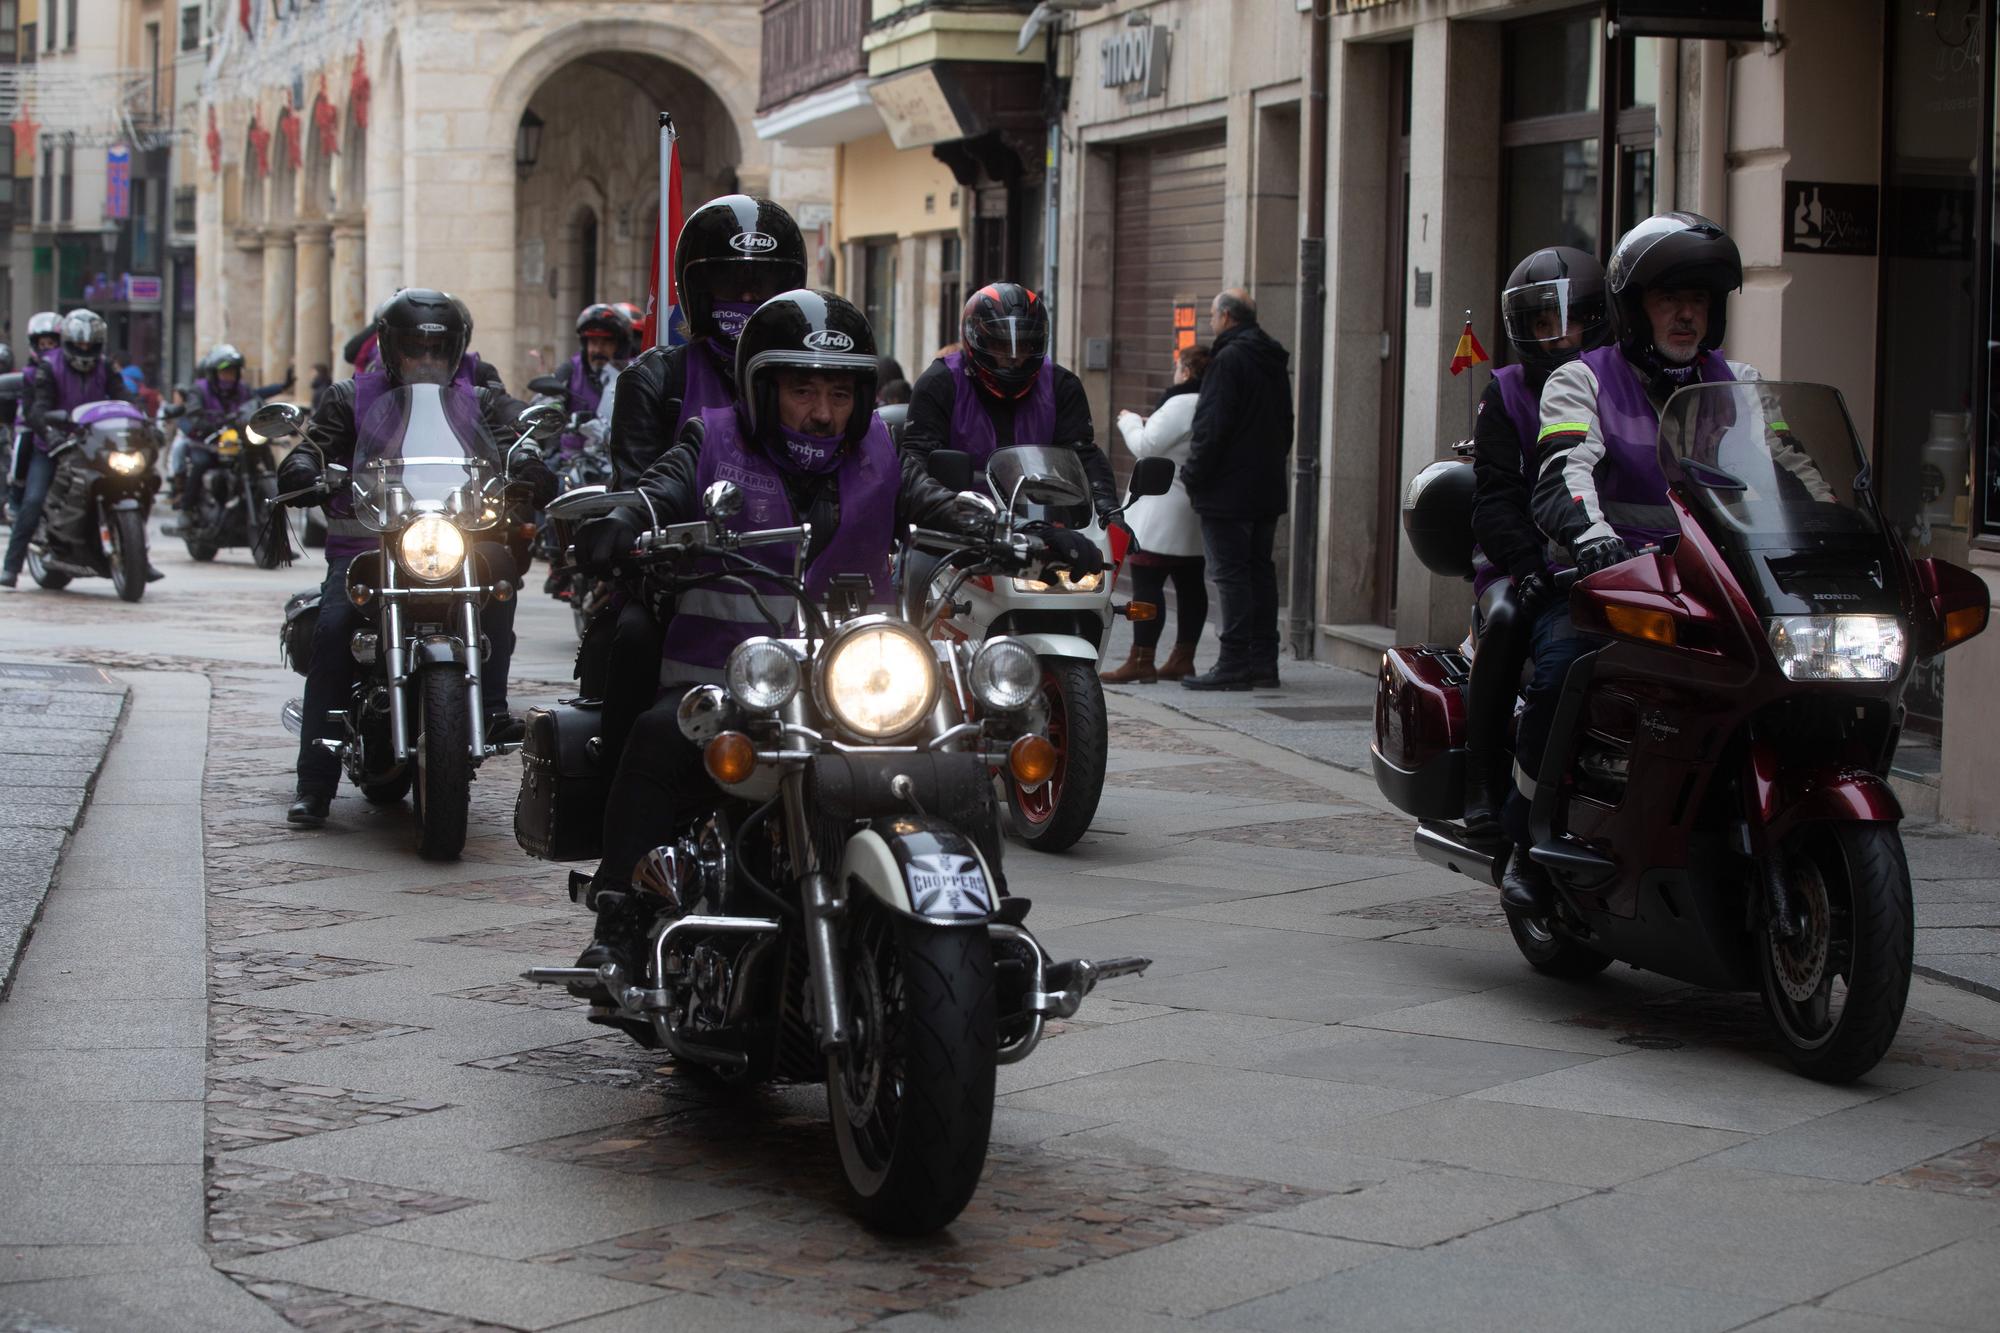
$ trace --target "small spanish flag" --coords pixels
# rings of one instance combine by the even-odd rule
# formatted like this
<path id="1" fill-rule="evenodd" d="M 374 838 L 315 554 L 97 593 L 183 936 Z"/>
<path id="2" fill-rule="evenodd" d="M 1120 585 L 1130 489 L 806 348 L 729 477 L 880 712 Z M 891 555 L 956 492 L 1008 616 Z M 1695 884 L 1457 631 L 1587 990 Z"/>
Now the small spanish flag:
<path id="1" fill-rule="evenodd" d="M 1490 358 L 1479 342 L 1473 330 L 1472 322 L 1468 316 L 1449 368 L 1454 377 L 1464 369 L 1487 362 Z"/>

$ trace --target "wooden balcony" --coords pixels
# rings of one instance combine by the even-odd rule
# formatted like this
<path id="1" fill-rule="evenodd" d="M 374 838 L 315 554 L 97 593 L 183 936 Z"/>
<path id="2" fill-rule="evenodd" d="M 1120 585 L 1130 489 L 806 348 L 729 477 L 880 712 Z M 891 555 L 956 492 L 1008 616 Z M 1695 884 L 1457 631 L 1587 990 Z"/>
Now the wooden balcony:
<path id="1" fill-rule="evenodd" d="M 865 74 L 868 63 L 861 44 L 869 21 L 870 0 L 766 0 L 762 10 L 762 49 L 759 112 Z"/>

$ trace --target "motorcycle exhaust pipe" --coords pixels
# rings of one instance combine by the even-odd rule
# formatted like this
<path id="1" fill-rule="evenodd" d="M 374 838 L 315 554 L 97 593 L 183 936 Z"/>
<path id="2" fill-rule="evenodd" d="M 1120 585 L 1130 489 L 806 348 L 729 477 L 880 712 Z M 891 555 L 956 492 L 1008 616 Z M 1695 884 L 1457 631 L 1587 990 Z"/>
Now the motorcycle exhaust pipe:
<path id="1" fill-rule="evenodd" d="M 1489 882 L 1497 886 L 1504 870 L 1505 858 L 1474 848 L 1462 840 L 1459 831 L 1450 826 L 1421 821 L 1415 835 L 1415 849 L 1421 859 L 1456 873 Z"/>

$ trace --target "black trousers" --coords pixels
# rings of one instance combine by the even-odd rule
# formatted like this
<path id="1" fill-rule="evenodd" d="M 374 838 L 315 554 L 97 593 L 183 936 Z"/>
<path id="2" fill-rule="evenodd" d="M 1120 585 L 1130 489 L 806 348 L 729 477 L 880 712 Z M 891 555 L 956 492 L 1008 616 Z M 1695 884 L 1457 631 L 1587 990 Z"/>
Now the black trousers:
<path id="1" fill-rule="evenodd" d="M 1163 596 L 1169 580 L 1174 587 L 1177 606 L 1176 645 L 1193 648 L 1198 642 L 1208 614 L 1208 597 L 1205 578 L 1205 560 L 1197 556 L 1154 562 L 1131 562 L 1128 567 L 1132 579 L 1131 590 L 1133 600 L 1150 603 L 1161 609 L 1155 619 L 1133 621 L 1133 640 L 1136 648 L 1155 649 L 1164 634 L 1165 624 Z"/>
<path id="2" fill-rule="evenodd" d="M 622 593 L 593 619 L 579 651 L 577 678 L 584 697 L 601 700 L 600 733 L 603 765 L 613 772 L 635 721 L 658 699 L 663 629 L 646 597 L 635 591 Z"/>
<path id="3" fill-rule="evenodd" d="M 1220 650 L 1216 670 L 1226 672 L 1265 669 L 1276 672 L 1279 650 L 1277 582 L 1273 552 L 1277 520 L 1212 518 L 1204 514 L 1201 521 L 1208 566 L 1220 596 Z"/>
<path id="4" fill-rule="evenodd" d="M 705 770 L 701 750 L 681 733 L 675 715 L 687 688 L 677 686 L 635 718 L 606 799 L 602 858 L 593 889 L 625 891 L 634 868 L 648 851 L 671 840 L 719 798 L 719 791 Z"/>

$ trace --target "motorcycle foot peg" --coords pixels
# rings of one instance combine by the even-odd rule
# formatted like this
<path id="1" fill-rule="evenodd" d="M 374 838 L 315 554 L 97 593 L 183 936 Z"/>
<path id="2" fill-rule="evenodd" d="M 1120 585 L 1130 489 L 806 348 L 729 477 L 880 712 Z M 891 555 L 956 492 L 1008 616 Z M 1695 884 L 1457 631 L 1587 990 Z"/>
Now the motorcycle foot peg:
<path id="1" fill-rule="evenodd" d="M 597 969 L 570 967 L 540 967 L 529 969 L 521 974 L 522 978 L 538 984 L 564 984 L 574 981 L 595 981 L 599 979 Z"/>
<path id="2" fill-rule="evenodd" d="M 337 739 L 327 738 L 320 738 L 311 743 L 336 755 L 341 752 L 343 743 Z"/>

